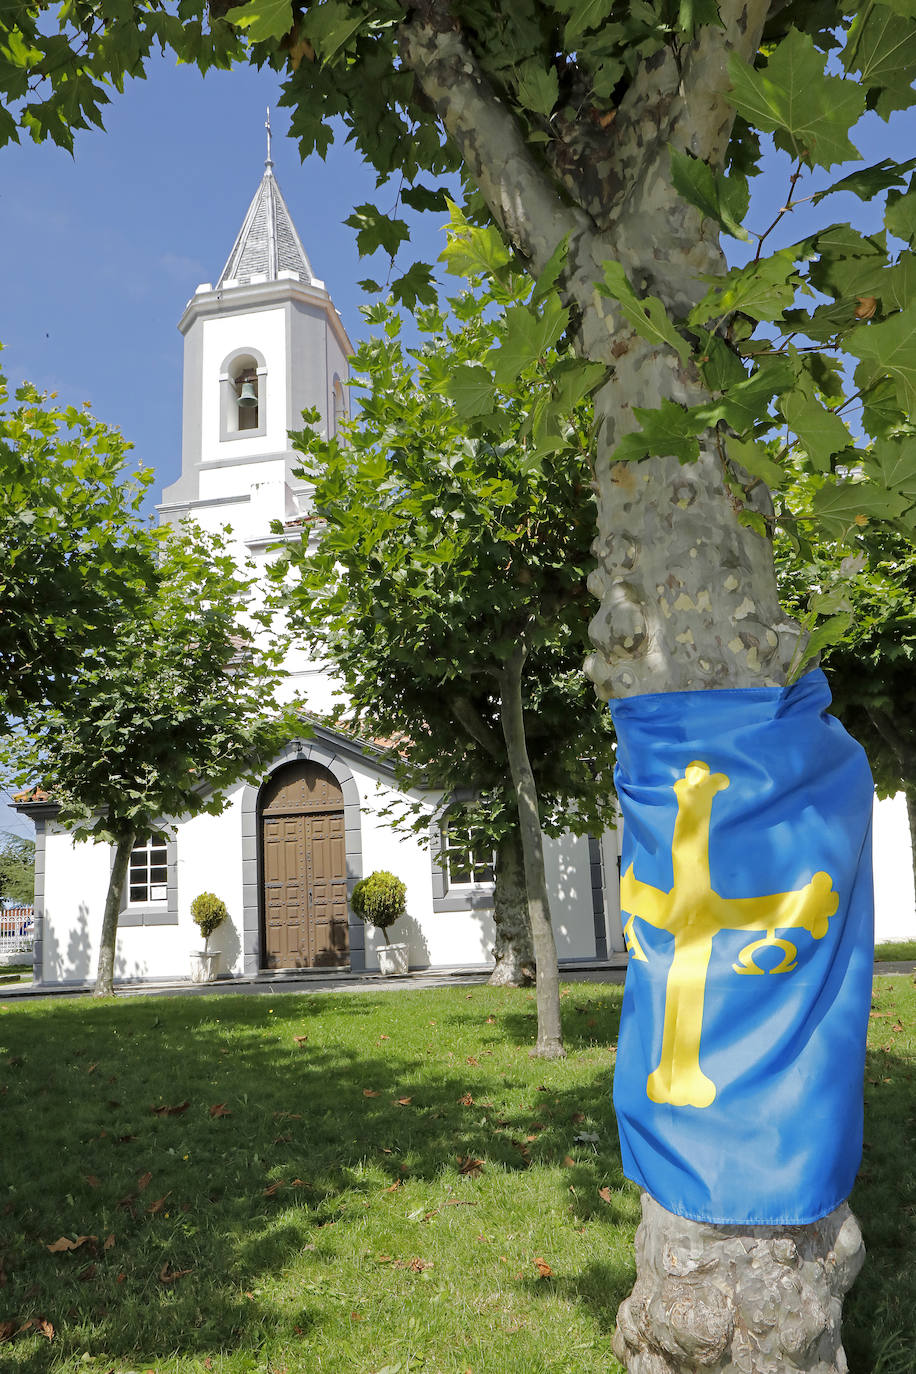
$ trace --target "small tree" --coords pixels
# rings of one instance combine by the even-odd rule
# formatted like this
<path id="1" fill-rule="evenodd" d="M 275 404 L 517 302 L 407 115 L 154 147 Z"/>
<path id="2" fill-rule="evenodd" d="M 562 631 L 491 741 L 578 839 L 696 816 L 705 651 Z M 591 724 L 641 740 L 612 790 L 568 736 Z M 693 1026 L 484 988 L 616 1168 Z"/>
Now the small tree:
<path id="1" fill-rule="evenodd" d="M 0 899 L 19 904 L 30 904 L 34 901 L 35 841 L 10 833 L 2 833 L 0 837 Z"/>
<path id="2" fill-rule="evenodd" d="M 138 837 L 161 832 L 177 817 L 223 811 L 228 789 L 242 778 L 256 779 L 282 742 L 302 726 L 292 709 L 273 706 L 273 692 L 282 674 L 283 643 L 241 610 L 253 581 L 221 548 L 219 538 L 189 527 L 166 541 L 152 591 L 136 608 L 126 611 L 111 642 L 88 652 L 68 681 L 66 696 L 33 712 L 27 734 L 11 736 L 6 751 L 22 782 L 39 782 L 59 806 L 60 819 L 78 838 L 108 841 L 116 847 L 101 929 L 96 995 L 112 995 L 118 915 L 130 854 Z"/>
<path id="3" fill-rule="evenodd" d="M 351 905 L 355 914 L 367 924 L 374 926 L 382 931 L 386 945 L 390 944 L 387 930 L 406 910 L 406 885 L 392 873 L 384 870 L 377 870 L 356 884 L 351 895 Z"/>
<path id="4" fill-rule="evenodd" d="M 191 915 L 201 932 L 207 950 L 210 935 L 228 919 L 228 910 L 224 902 L 214 894 L 205 892 L 198 895 L 191 903 Z"/>
<path id="5" fill-rule="evenodd" d="M 127 477 L 124 459 L 130 447 L 118 432 L 97 421 L 86 408 L 54 407 L 49 398 L 27 383 L 16 390 L 16 405 L 6 409 L 8 394 L 5 376 L 0 372 L 0 529 L 2 613 L 0 620 L 0 732 L 37 705 L 66 695 L 71 674 L 78 669 L 84 654 L 112 641 L 127 609 L 139 605 L 153 584 L 157 535 L 147 529 L 140 506 L 154 475 L 144 468 Z"/>

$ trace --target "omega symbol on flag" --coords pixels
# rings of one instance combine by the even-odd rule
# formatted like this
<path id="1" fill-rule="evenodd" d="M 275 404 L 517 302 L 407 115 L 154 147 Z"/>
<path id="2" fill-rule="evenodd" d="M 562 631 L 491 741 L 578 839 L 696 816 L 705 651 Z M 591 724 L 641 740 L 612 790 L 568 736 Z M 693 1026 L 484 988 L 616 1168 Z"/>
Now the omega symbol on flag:
<path id="1" fill-rule="evenodd" d="M 711 772 L 707 763 L 695 760 L 672 786 L 678 802 L 672 842 L 673 886 L 669 893 L 638 880 L 631 862 L 621 882 L 621 906 L 629 916 L 624 932 L 630 954 L 636 960 L 648 961 L 633 927 L 636 918 L 673 935 L 674 949 L 666 984 L 660 1061 L 647 1080 L 646 1092 L 652 1102 L 705 1109 L 715 1101 L 717 1086 L 701 1069 L 700 1060 L 704 999 L 714 936 L 722 931 L 764 932 L 742 949 L 732 970 L 739 975 L 765 974 L 765 970 L 755 963 L 755 954 L 764 947 L 778 947 L 784 956 L 770 974 L 790 973 L 795 969 L 797 950 L 790 940 L 777 936 L 777 930 L 802 929 L 818 941 L 827 933 L 829 920 L 837 912 L 839 900 L 829 873 L 818 871 L 804 887 L 794 891 L 758 896 L 725 898 L 713 890 L 710 877 L 709 850 L 712 805 L 715 795 L 731 785 L 728 775 Z"/>

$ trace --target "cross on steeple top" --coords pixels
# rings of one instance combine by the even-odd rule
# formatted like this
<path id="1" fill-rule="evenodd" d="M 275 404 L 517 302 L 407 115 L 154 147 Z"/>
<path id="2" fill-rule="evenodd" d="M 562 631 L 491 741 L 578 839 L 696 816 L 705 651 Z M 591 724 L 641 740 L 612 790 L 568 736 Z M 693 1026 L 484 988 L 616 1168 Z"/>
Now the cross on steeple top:
<path id="1" fill-rule="evenodd" d="M 270 109 L 268 105 L 267 110 L 267 116 L 265 125 L 267 137 L 267 156 L 265 162 L 265 167 L 270 170 L 273 166 L 271 151 L 271 136 Z"/>

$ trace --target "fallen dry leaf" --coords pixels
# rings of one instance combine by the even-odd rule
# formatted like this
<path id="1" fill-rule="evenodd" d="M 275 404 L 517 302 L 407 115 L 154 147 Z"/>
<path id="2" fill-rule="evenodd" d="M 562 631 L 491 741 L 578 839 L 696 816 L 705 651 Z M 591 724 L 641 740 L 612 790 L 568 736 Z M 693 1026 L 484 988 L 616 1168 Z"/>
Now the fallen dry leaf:
<path id="1" fill-rule="evenodd" d="M 98 1066 L 97 1062 L 89 1065 L 86 1071 L 88 1075 L 94 1072 Z"/>
<path id="2" fill-rule="evenodd" d="M 12 1340 L 17 1330 L 17 1325 L 15 1321 L 5 1320 L 0 1323 L 0 1343 Z"/>
<path id="3" fill-rule="evenodd" d="M 409 1105 L 412 1101 L 412 1097 L 409 1096 L 396 1099 L 396 1104 L 404 1106 Z"/>
<path id="4" fill-rule="evenodd" d="M 273 1143 L 274 1145 L 290 1143 L 292 1142 L 292 1134 L 289 1132 L 281 1134 L 274 1138 Z"/>
<path id="5" fill-rule="evenodd" d="M 574 1167 L 576 1162 L 571 1156 L 567 1154 L 564 1158 L 562 1162 L 564 1167 Z"/>
<path id="6" fill-rule="evenodd" d="M 379 1035 L 379 1040 L 386 1040 L 390 1039 L 390 1036 L 386 1034 L 383 1033 Z"/>
<path id="7" fill-rule="evenodd" d="M 146 1172 L 138 1178 L 137 1188 L 139 1192 L 145 1191 L 152 1179 L 152 1172 Z"/>
<path id="8" fill-rule="evenodd" d="M 50 1343 L 51 1342 L 55 1334 L 53 1325 L 45 1319 L 39 1319 L 38 1328 Z"/>
<path id="9" fill-rule="evenodd" d="M 83 1282 L 88 1282 L 95 1278 L 97 1271 L 97 1267 L 95 1263 L 91 1263 L 78 1273 L 78 1279 Z"/>
<path id="10" fill-rule="evenodd" d="M 469 1106 L 473 1105 L 474 1101 L 473 1097 L 470 1092 L 466 1092 L 463 1096 L 458 1099 L 459 1104 L 465 1106 Z"/>
<path id="11" fill-rule="evenodd" d="M 113 1247 L 115 1243 L 115 1237 L 113 1233 L 111 1233 L 106 1238 L 103 1245 L 103 1250 L 107 1251 Z"/>
<path id="12" fill-rule="evenodd" d="M 585 1114 L 578 1110 L 577 1112 L 573 1113 L 570 1119 L 573 1124 L 579 1124 L 585 1120 L 586 1118 Z"/>
<path id="13" fill-rule="evenodd" d="M 51 1253 L 59 1253 L 78 1249 L 83 1245 L 89 1242 L 96 1242 L 97 1236 L 82 1235 L 71 1241 L 67 1236 L 62 1236 L 56 1241 L 46 1246 L 47 1250 Z"/>
<path id="14" fill-rule="evenodd" d="M 479 1066 L 479 1060 L 473 1056 L 468 1056 L 466 1062 L 473 1066 Z"/>
<path id="15" fill-rule="evenodd" d="M 225 1103 L 218 1103 L 210 1106 L 208 1115 L 212 1118 L 226 1117 L 232 1114 L 230 1110 L 226 1108 Z"/>
<path id="16" fill-rule="evenodd" d="M 610 1189 L 607 1185 L 598 1189 L 598 1195 L 606 1202 L 610 1203 L 612 1200 L 612 1194 Z"/>
<path id="17" fill-rule="evenodd" d="M 159 1213 L 168 1197 L 171 1196 L 171 1190 L 157 1200 L 147 1208 L 148 1214 L 155 1215 Z"/>
<path id="18" fill-rule="evenodd" d="M 307 1034 L 300 1035 L 294 1036 L 294 1040 L 299 1046 L 303 1046 L 307 1042 L 308 1038 Z"/>
<path id="19" fill-rule="evenodd" d="M 402 1180 L 396 1180 L 394 1183 L 385 1189 L 386 1192 L 390 1192 L 394 1191 L 398 1189 L 402 1186 Z"/>
<path id="20" fill-rule="evenodd" d="M 553 1272 L 551 1266 L 541 1257 L 535 1257 L 533 1263 L 541 1277 L 546 1277 L 551 1276 Z"/>
<path id="21" fill-rule="evenodd" d="M 87 1184 L 94 1189 L 100 1187 L 100 1180 L 94 1174 L 90 1174 L 86 1176 L 85 1175 Z"/>
<path id="22" fill-rule="evenodd" d="M 433 1267 L 433 1262 L 426 1261 L 418 1257 L 414 1257 L 409 1263 L 408 1268 L 414 1272 L 422 1272 L 427 1269 Z"/>
<path id="23" fill-rule="evenodd" d="M 495 1024 L 496 1019 L 493 1015 L 486 1017 L 486 1024 Z"/>
<path id="24" fill-rule="evenodd" d="M 262 1193 L 266 1197 L 274 1196 L 284 1185 L 280 1180 L 268 1186 Z"/>
<path id="25" fill-rule="evenodd" d="M 362 1090 L 362 1095 L 367 1098 L 371 1097 L 375 1097 L 379 1096 L 378 1090 L 370 1089 L 367 1088 Z"/>
<path id="26" fill-rule="evenodd" d="M 273 1120 L 277 1122 L 288 1120 L 302 1120 L 302 1115 L 298 1113 L 293 1113 L 285 1111 L 279 1111 L 274 1113 L 273 1114 Z"/>
<path id="27" fill-rule="evenodd" d="M 160 1116 L 173 1116 L 183 1114 L 190 1106 L 190 1101 L 187 1100 L 179 1104 L 173 1105 L 151 1106 L 150 1110 L 152 1114 Z"/>
<path id="28" fill-rule="evenodd" d="M 484 1167 L 484 1161 L 470 1156 L 463 1158 L 459 1156 L 459 1174 L 473 1176 L 478 1176 L 482 1171 Z"/>
<path id="29" fill-rule="evenodd" d="M 175 1270 L 171 1270 L 168 1261 L 162 1266 L 158 1276 L 160 1281 L 164 1284 L 169 1284 L 173 1282 L 177 1279 L 185 1276 L 191 1273 L 193 1269 Z"/>

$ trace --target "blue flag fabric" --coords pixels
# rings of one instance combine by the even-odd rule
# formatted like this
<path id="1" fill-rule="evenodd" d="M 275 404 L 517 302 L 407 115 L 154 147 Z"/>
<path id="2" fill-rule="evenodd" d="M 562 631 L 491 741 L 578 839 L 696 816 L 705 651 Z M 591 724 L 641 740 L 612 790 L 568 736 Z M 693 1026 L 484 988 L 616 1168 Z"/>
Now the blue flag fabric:
<path id="1" fill-rule="evenodd" d="M 805 1224 L 826 1215 L 850 1193 L 861 1155 L 865 1039 L 873 973 L 873 896 L 871 862 L 872 781 L 863 750 L 827 712 L 831 692 L 818 669 L 788 688 L 717 690 L 637 696 L 610 704 L 619 745 L 616 781 L 624 821 L 620 901 L 630 954 L 613 1090 L 625 1173 L 670 1211 L 688 1218 L 720 1224 Z"/>

